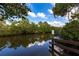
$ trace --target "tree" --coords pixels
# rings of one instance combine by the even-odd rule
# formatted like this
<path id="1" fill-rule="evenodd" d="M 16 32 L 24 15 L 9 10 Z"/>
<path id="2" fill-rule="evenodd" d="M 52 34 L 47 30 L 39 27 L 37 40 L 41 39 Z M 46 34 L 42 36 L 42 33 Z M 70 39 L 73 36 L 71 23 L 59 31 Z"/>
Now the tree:
<path id="1" fill-rule="evenodd" d="M 70 23 L 68 23 L 62 28 L 61 33 L 62 38 L 72 40 L 79 40 L 79 29 L 78 31 L 79 25 L 79 20 L 78 22 L 79 18 L 79 3 L 63 3 L 59 4 L 61 3 L 56 3 L 55 7 L 52 9 L 54 13 L 54 15 L 59 16 L 64 16 L 68 14 L 68 19 L 70 15 L 72 18 L 73 19 L 69 19 L 70 21 Z M 72 12 L 73 8 L 75 12 L 73 14 Z M 69 14 L 70 12 L 71 14 L 72 15 Z M 75 19 L 76 17 L 76 21 Z"/>
<path id="2" fill-rule="evenodd" d="M 12 22 L 12 23 L 9 27 L 10 36 L 11 35 L 16 34 L 20 34 L 21 31 L 20 30 L 18 26 L 17 27 L 17 22 Z"/>
<path id="3" fill-rule="evenodd" d="M 11 3 L 13 4 L 9 3 L 1 3 L 0 6 L 0 20 L 11 18 L 14 16 L 20 17 L 20 18 L 24 16 L 27 16 L 27 12 L 31 10 L 25 5 L 27 4 L 23 3 Z"/>
<path id="4" fill-rule="evenodd" d="M 72 19 L 77 18 L 79 19 L 79 11 L 78 13 L 79 8 L 79 4 L 77 3 L 56 3 L 55 7 L 52 9 L 52 10 L 54 14 L 55 15 L 60 16 L 64 16 L 68 14 L 68 19 L 70 15 L 69 13 L 73 14 L 71 15 Z M 74 9 L 75 13 L 72 13 L 72 9 Z M 78 9 L 77 10 L 74 8 L 78 7 Z"/>
<path id="5" fill-rule="evenodd" d="M 39 22 L 38 26 L 39 24 L 39 32 L 43 33 L 48 32 L 52 31 L 51 30 L 51 28 L 47 22 Z"/>
<path id="6" fill-rule="evenodd" d="M 79 40 L 79 21 L 75 20 L 71 22 L 66 24 L 61 31 L 62 38 L 70 40 Z"/>
<path id="7" fill-rule="evenodd" d="M 34 23 L 33 22 L 30 24 L 29 31 L 31 33 L 38 33 L 38 26 Z"/>
<path id="8" fill-rule="evenodd" d="M 21 22 L 20 20 L 17 26 L 19 27 L 19 31 L 20 29 L 22 33 L 28 33 L 29 31 L 30 23 L 29 25 L 29 20 L 27 19 L 22 18 Z"/>
<path id="9" fill-rule="evenodd" d="M 8 26 L 2 21 L 0 21 L 0 35 L 6 35 L 6 32 L 8 35 L 7 30 L 8 32 Z"/>

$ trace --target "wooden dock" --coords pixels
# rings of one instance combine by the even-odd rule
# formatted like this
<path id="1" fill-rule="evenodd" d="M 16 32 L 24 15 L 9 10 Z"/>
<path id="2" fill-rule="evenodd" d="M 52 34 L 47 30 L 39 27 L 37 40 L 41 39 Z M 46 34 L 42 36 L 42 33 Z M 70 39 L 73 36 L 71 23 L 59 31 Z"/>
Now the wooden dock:
<path id="1" fill-rule="evenodd" d="M 51 51 L 52 55 L 61 56 L 79 56 L 79 41 L 68 40 L 64 40 L 52 39 L 52 43 L 49 43 L 53 46 L 48 48 L 50 48 L 50 53 Z"/>

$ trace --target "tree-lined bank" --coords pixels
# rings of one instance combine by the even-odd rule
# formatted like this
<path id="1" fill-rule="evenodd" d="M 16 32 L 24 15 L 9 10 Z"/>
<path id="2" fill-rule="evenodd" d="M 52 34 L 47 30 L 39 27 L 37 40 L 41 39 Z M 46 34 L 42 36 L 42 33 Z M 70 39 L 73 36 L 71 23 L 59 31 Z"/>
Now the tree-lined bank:
<path id="1" fill-rule="evenodd" d="M 4 21 L 0 21 L 0 36 L 14 35 L 25 34 L 29 34 L 42 33 L 51 33 L 52 29 L 55 29 L 46 22 L 40 22 L 37 24 L 36 24 L 32 22 L 30 23 L 28 19 L 21 18 L 23 19 L 19 21 L 15 21 L 11 23 L 13 24 L 9 25 L 7 25 Z"/>

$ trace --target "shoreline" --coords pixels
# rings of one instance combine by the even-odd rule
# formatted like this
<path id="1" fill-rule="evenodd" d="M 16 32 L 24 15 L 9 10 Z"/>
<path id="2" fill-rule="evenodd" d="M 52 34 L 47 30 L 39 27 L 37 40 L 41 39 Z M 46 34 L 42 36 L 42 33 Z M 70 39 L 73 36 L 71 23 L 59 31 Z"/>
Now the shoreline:
<path id="1" fill-rule="evenodd" d="M 5 35 L 0 35 L 0 37 L 8 37 L 15 36 L 24 35 L 28 35 L 39 34 L 53 34 L 50 32 L 46 32 L 44 33 L 24 33 L 26 34 L 23 33 L 17 34 Z"/>

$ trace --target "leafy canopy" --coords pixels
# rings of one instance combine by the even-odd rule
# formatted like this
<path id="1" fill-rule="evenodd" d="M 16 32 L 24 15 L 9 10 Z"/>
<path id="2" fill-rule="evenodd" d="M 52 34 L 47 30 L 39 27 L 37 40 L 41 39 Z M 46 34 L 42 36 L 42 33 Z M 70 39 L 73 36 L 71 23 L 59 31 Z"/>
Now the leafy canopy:
<path id="1" fill-rule="evenodd" d="M 65 25 L 61 31 L 61 34 L 64 39 L 75 40 L 79 40 L 79 21 L 75 20 Z"/>
<path id="2" fill-rule="evenodd" d="M 20 17 L 27 16 L 28 11 L 30 11 L 30 10 L 26 5 L 25 3 L 11 3 L 13 4 L 9 3 L 1 3 L 0 6 L 0 20 L 6 19 L 10 18 L 14 16 Z"/>
<path id="3" fill-rule="evenodd" d="M 65 16 L 68 12 L 72 12 L 70 11 L 75 7 L 79 7 L 79 4 L 77 3 L 56 3 L 54 8 L 52 10 L 54 14 L 54 15 L 61 16 Z"/>

